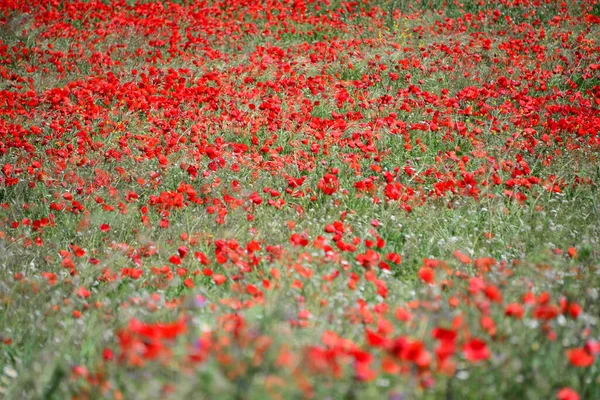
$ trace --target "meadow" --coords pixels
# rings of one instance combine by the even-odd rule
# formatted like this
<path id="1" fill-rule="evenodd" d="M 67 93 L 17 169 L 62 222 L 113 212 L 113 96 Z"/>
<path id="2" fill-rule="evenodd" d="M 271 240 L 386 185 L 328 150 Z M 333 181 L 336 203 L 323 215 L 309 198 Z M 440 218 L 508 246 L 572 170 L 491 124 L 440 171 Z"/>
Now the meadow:
<path id="1" fill-rule="evenodd" d="M 0 9 L 0 398 L 11 399 L 455 399 L 600 400 L 600 2 L 543 0 L 355 0 L 168 0 L 3 0 Z"/>

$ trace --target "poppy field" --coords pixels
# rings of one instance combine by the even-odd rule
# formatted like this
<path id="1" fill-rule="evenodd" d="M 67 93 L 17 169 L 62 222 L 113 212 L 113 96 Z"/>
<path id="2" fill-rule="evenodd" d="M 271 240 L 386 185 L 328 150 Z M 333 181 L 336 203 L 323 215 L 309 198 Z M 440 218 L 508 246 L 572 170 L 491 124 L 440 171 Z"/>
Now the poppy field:
<path id="1" fill-rule="evenodd" d="M 4 0 L 0 4 L 0 399 L 529 399 L 588 400 L 600 398 L 600 2 L 540 0 L 353 0 L 170 0 Z"/>

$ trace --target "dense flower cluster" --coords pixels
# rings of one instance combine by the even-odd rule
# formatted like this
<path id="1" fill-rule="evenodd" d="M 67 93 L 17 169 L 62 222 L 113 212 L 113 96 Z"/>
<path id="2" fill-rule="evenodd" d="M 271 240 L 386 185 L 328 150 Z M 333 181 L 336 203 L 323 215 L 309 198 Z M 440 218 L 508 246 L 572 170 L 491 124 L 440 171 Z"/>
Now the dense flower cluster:
<path id="1" fill-rule="evenodd" d="M 184 398 L 209 393 L 236 398 L 530 398 L 585 399 L 600 398 L 599 268 L 600 222 L 597 193 L 600 174 L 600 7 L 596 1 L 498 0 L 467 2 L 424 0 L 414 2 L 285 0 L 247 1 L 10 0 L 0 3 L 0 393 L 13 398 Z"/>

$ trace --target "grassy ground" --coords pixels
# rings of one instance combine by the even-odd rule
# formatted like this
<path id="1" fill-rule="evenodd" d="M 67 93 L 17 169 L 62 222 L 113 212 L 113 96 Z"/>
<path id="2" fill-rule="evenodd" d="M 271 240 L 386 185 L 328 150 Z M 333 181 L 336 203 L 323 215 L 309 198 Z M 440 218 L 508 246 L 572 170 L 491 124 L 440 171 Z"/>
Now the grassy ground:
<path id="1" fill-rule="evenodd" d="M 600 125 L 600 6 L 591 0 L 568 3 L 516 1 L 445 2 L 357 1 L 284 1 L 245 2 L 11 1 L 0 4 L 0 396 L 9 399 L 283 398 L 408 399 L 595 399 L 600 397 L 600 269 L 599 129 Z"/>

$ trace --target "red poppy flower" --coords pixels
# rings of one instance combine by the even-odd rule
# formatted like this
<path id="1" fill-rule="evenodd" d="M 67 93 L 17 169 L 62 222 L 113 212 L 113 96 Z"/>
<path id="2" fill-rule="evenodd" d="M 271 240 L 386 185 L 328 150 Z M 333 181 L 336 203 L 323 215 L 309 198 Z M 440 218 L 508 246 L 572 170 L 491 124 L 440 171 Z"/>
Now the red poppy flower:
<path id="1" fill-rule="evenodd" d="M 476 338 L 471 340 L 463 345 L 463 349 L 464 355 L 467 360 L 472 362 L 476 362 L 485 360 L 489 359 L 490 355 L 489 349 L 484 341 Z"/>
<path id="2" fill-rule="evenodd" d="M 518 319 L 521 319 L 524 313 L 524 310 L 522 306 L 518 303 L 510 303 L 512 304 L 508 304 L 505 308 L 505 315 L 508 316 Z"/>
<path id="3" fill-rule="evenodd" d="M 422 267 L 418 272 L 418 274 L 421 280 L 428 284 L 432 284 L 434 282 L 435 276 L 434 270 L 428 267 Z"/>
<path id="4" fill-rule="evenodd" d="M 580 397 L 578 393 L 574 390 L 570 388 L 562 388 L 562 389 L 558 391 L 556 396 L 557 400 L 580 400 Z"/>
<path id="5" fill-rule="evenodd" d="M 584 348 L 574 348 L 566 351 L 566 355 L 572 365 L 579 367 L 589 367 L 594 361 L 594 357 Z"/>
<path id="6" fill-rule="evenodd" d="M 88 298 L 91 294 L 89 290 L 84 287 L 80 287 L 77 291 L 77 295 L 82 298 Z"/>
<path id="7" fill-rule="evenodd" d="M 216 274 L 214 275 L 213 276 L 213 280 L 217 285 L 221 285 L 226 282 L 227 278 L 224 275 L 220 274 Z"/>
<path id="8" fill-rule="evenodd" d="M 470 264 L 471 262 L 471 258 L 466 255 L 465 254 L 458 251 L 455 251 L 453 254 L 456 259 L 460 262 L 464 264 Z"/>

